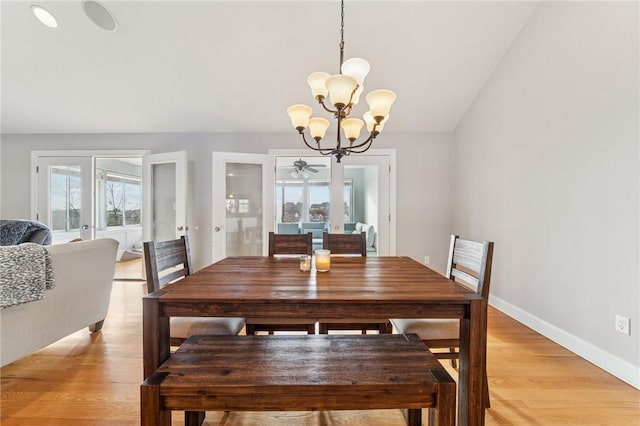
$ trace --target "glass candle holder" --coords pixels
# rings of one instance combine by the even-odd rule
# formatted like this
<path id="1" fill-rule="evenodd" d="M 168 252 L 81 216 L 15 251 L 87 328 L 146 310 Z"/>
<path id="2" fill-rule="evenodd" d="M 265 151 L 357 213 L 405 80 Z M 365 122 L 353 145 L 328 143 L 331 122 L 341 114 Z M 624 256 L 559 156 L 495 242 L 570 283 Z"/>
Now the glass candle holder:
<path id="1" fill-rule="evenodd" d="M 310 271 L 311 267 L 311 256 L 307 255 L 306 255 L 300 257 L 300 271 L 306 272 Z"/>
<path id="2" fill-rule="evenodd" d="M 315 250 L 315 262 L 316 270 L 320 272 L 326 272 L 330 270 L 330 250 Z"/>

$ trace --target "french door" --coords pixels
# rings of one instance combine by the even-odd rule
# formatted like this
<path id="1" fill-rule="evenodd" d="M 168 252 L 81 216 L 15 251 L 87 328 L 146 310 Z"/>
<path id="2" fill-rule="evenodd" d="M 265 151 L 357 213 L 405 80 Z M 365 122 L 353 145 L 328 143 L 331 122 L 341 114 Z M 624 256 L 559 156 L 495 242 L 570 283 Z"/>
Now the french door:
<path id="1" fill-rule="evenodd" d="M 273 228 L 272 212 L 273 208 L 273 164 L 270 156 L 263 154 L 249 154 L 222 152 L 214 152 L 212 160 L 212 257 L 215 262 L 228 256 L 261 255 L 266 253 L 266 237 Z"/>
<path id="2" fill-rule="evenodd" d="M 186 151 L 151 154 L 143 156 L 143 191 L 144 195 L 143 222 L 143 241 L 162 241 L 176 239 L 188 233 L 187 214 L 187 193 L 188 163 Z"/>
<path id="3" fill-rule="evenodd" d="M 92 195 L 94 191 L 93 168 L 93 158 L 86 156 L 69 157 L 45 156 L 37 156 L 36 161 L 37 188 L 34 192 L 35 200 L 35 219 L 49 226 L 53 235 L 53 244 L 64 243 L 76 238 L 92 239 L 94 234 L 93 211 Z"/>
<path id="4" fill-rule="evenodd" d="M 338 164 L 334 158 L 310 155 L 311 151 L 287 150 L 272 150 L 276 165 L 275 202 L 275 215 L 274 220 L 276 232 L 286 233 L 295 232 L 312 232 L 314 236 L 314 249 L 321 243 L 321 232 L 346 233 L 355 231 L 358 224 L 364 225 L 367 230 L 368 256 L 377 255 L 395 255 L 395 150 L 371 150 L 371 154 L 363 154 L 346 157 Z"/>

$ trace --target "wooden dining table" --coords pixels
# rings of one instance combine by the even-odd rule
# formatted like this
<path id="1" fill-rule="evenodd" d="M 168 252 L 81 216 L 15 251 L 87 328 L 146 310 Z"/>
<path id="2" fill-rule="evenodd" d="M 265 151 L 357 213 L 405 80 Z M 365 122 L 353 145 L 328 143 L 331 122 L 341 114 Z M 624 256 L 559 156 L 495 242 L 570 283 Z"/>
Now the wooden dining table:
<path id="1" fill-rule="evenodd" d="M 171 355 L 169 343 L 169 318 L 175 316 L 188 317 L 246 317 L 279 318 L 322 317 L 359 319 L 372 318 L 453 318 L 460 320 L 460 346 L 458 396 L 458 425 L 484 425 L 483 375 L 486 359 L 486 335 L 481 331 L 486 320 L 483 308 L 484 300 L 474 292 L 460 285 L 409 257 L 336 257 L 331 259 L 331 267 L 329 272 L 300 271 L 298 258 L 256 257 L 228 257 L 158 291 L 145 296 L 143 300 L 143 324 L 144 378 L 149 377 Z"/>

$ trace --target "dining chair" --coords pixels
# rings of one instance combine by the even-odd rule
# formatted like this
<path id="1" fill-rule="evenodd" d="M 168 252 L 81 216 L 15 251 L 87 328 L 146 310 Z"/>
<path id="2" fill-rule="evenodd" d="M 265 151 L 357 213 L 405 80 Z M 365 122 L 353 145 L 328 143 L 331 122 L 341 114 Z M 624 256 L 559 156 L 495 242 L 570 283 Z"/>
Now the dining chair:
<path id="1" fill-rule="evenodd" d="M 322 318 L 318 320 L 320 334 L 327 334 L 332 330 L 357 330 L 366 335 L 368 330 L 377 331 L 382 334 L 388 334 L 392 332 L 392 327 L 389 320 L 381 319 L 368 319 L 357 320 L 346 318 Z M 331 255 L 355 255 L 365 257 L 367 256 L 366 238 L 366 233 L 362 232 L 359 234 L 341 234 L 323 233 L 323 248 L 331 251 Z"/>
<path id="2" fill-rule="evenodd" d="M 316 318 L 286 319 L 260 318 L 247 318 L 245 321 L 246 326 L 245 330 L 247 335 L 253 335 L 257 332 L 267 332 L 271 335 L 278 331 L 305 331 L 309 334 L 315 334 L 316 324 Z M 269 232 L 269 257 L 279 256 L 308 255 L 312 255 L 312 233 L 300 234 L 276 234 L 273 232 Z"/>
<path id="3" fill-rule="evenodd" d="M 446 277 L 474 290 L 484 299 L 481 325 L 483 335 L 487 336 L 487 311 L 492 265 L 494 242 L 478 242 L 462 239 L 455 235 L 451 235 Z M 459 320 L 453 319 L 390 319 L 395 332 L 407 334 L 415 333 L 423 340 L 430 350 L 448 350 L 444 352 L 433 352 L 437 359 L 450 359 L 452 366 L 456 368 L 456 361 L 459 357 Z M 487 376 L 485 367 L 484 376 L 485 407 L 490 407 Z"/>
<path id="4" fill-rule="evenodd" d="M 188 237 L 183 235 L 180 239 L 158 242 L 149 241 L 143 243 L 147 286 L 148 294 L 157 291 L 164 287 L 193 273 Z M 192 335 L 237 335 L 244 326 L 244 318 L 210 317 L 197 318 L 191 317 L 170 317 L 170 344 L 176 346 L 181 344 Z"/>

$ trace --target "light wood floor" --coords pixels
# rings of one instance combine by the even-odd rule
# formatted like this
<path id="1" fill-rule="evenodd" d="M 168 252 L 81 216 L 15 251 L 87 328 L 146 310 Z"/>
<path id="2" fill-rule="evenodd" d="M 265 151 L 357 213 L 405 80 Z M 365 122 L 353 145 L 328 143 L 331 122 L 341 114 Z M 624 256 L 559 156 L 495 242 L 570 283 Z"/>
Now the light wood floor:
<path id="1" fill-rule="evenodd" d="M 110 311 L 102 332 L 91 335 L 84 329 L 46 348 L 1 369 L 1 426 L 28 425 L 38 426 L 47 425 L 81 426 L 94 425 L 139 425 L 139 385 L 142 379 L 141 308 L 144 283 L 132 281 L 115 281 Z M 486 425 L 640 425 L 640 392 L 495 310 L 491 310 L 489 318 L 488 367 L 492 408 L 487 410 Z M 402 425 L 403 420 L 398 410 L 360 411 L 293 413 L 207 413 L 206 425 L 365 425 L 369 426 Z M 183 424 L 181 413 L 174 413 L 173 425 Z"/>

